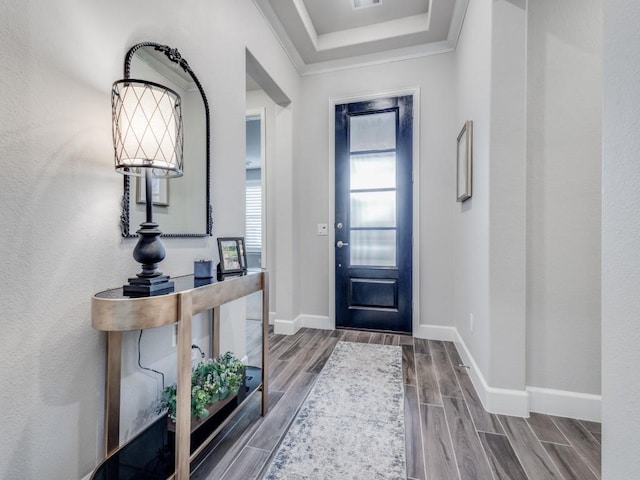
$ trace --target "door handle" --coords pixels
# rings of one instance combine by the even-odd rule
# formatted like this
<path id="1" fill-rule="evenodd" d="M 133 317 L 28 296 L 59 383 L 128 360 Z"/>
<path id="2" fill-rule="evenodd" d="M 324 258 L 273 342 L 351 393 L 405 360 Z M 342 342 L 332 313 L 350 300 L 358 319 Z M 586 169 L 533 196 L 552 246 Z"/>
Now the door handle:
<path id="1" fill-rule="evenodd" d="M 343 241 L 338 241 L 336 244 L 337 247 L 340 248 L 345 247 L 343 246 L 347 246 L 350 244 L 346 243 L 342 242 Z"/>

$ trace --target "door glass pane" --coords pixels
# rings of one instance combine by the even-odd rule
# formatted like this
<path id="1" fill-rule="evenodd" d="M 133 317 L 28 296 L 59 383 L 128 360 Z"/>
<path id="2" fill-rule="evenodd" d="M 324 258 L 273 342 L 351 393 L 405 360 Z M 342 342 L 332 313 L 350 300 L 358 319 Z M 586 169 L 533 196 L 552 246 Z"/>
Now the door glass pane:
<path id="1" fill-rule="evenodd" d="M 375 191 L 373 192 L 357 192 L 351 193 L 350 212 L 351 227 L 356 228 L 363 227 L 367 228 L 376 227 L 396 227 L 396 191 Z"/>
<path id="2" fill-rule="evenodd" d="M 396 230 L 352 230 L 350 233 L 350 260 L 352 266 L 377 266 L 392 267 L 396 266 Z"/>
<path id="3" fill-rule="evenodd" d="M 386 153 L 351 155 L 350 160 L 350 181 L 352 190 L 361 189 L 392 188 L 396 188 L 396 156 L 394 152 Z"/>
<path id="4" fill-rule="evenodd" d="M 350 152 L 359 151 L 394 149 L 396 144 L 396 115 L 395 111 L 363 115 L 355 115 L 350 117 Z"/>

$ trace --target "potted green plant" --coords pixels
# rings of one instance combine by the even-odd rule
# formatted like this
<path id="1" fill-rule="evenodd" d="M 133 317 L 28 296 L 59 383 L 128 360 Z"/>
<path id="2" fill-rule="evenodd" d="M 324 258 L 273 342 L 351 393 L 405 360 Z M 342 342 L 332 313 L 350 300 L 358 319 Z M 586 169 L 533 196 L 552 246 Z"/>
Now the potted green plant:
<path id="1" fill-rule="evenodd" d="M 209 415 L 213 414 L 236 397 L 238 391 L 244 380 L 246 366 L 235 357 L 230 351 L 214 359 L 210 359 L 200 362 L 192 371 L 191 408 L 192 425 L 191 432 L 205 421 Z M 161 392 L 158 414 L 167 410 L 170 428 L 175 425 L 177 384 L 171 384 Z"/>

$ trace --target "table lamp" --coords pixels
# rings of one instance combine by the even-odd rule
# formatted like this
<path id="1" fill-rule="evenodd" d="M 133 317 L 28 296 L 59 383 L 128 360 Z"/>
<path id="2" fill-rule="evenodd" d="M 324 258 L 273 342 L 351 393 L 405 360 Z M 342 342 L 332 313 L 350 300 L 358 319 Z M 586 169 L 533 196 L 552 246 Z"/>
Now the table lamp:
<path id="1" fill-rule="evenodd" d="M 115 81 L 112 88 L 112 104 L 113 138 L 115 157 L 115 168 L 118 173 L 145 178 L 146 221 L 141 223 L 137 232 L 139 239 L 133 251 L 133 258 L 142 265 L 142 271 L 135 276 L 129 279 L 129 283 L 123 286 L 123 295 L 134 296 L 146 296 L 173 291 L 175 284 L 158 270 L 158 264 L 165 258 L 166 252 L 160 238 L 161 232 L 153 221 L 153 209 L 152 186 L 154 178 L 168 179 L 183 176 L 183 131 L 181 101 L 180 97 L 175 91 L 154 82 L 130 79 Z"/>

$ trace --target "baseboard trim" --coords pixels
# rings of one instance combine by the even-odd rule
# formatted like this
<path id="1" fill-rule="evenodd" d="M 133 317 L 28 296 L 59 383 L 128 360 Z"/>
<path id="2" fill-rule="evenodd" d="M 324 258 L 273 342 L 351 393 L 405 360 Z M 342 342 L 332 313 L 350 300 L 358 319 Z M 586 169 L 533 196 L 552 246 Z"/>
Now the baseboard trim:
<path id="1" fill-rule="evenodd" d="M 485 409 L 491 413 L 523 417 L 529 417 L 529 402 L 527 390 L 519 390 L 498 388 L 489 386 L 480 369 L 457 329 L 453 328 L 457 337 L 454 342 L 464 364 L 470 367 L 468 371 L 474 387 Z"/>
<path id="2" fill-rule="evenodd" d="M 487 411 L 493 413 L 512 416 L 525 417 L 529 417 L 529 397 L 526 390 L 519 390 L 505 389 L 485 386 L 485 397 L 483 401 Z M 485 382 L 483 377 L 481 382 Z M 472 382 L 474 380 L 472 375 Z"/>
<path id="3" fill-rule="evenodd" d="M 601 396 L 576 392 L 556 390 L 529 386 L 524 390 L 517 390 L 497 388 L 489 386 L 481 371 L 463 339 L 455 327 L 427 325 L 419 325 L 414 333 L 415 337 L 428 339 L 454 342 L 462 360 L 469 367 L 469 374 L 475 389 L 485 409 L 492 413 L 524 417 L 528 417 L 530 412 L 534 412 L 600 422 L 601 418 Z"/>
<path id="4" fill-rule="evenodd" d="M 295 334 L 299 329 L 303 327 L 316 329 L 331 330 L 335 329 L 335 326 L 328 316 L 308 315 L 302 314 L 297 316 L 294 320 L 290 320 L 274 319 L 274 333 L 288 335 Z"/>
<path id="5" fill-rule="evenodd" d="M 597 422 L 601 422 L 601 408 L 602 396 L 598 395 L 528 386 L 527 391 L 529 395 L 529 407 L 531 412 L 543 413 L 553 415 Z"/>
<path id="6" fill-rule="evenodd" d="M 308 315 L 301 315 L 297 318 L 300 319 L 301 324 L 303 327 L 316 329 L 331 330 L 335 329 L 335 326 L 328 316 Z"/>
<path id="7" fill-rule="evenodd" d="M 425 339 L 444 341 L 457 341 L 459 337 L 457 330 L 455 327 L 428 325 L 420 324 L 414 332 L 414 337 Z"/>
<path id="8" fill-rule="evenodd" d="M 274 319 L 274 333 L 279 334 L 288 335 L 292 335 L 296 333 L 302 327 L 301 316 L 297 316 L 294 320 Z"/>
<path id="9" fill-rule="evenodd" d="M 274 325 L 276 318 L 276 312 L 269 312 L 269 323 L 270 325 Z"/>

